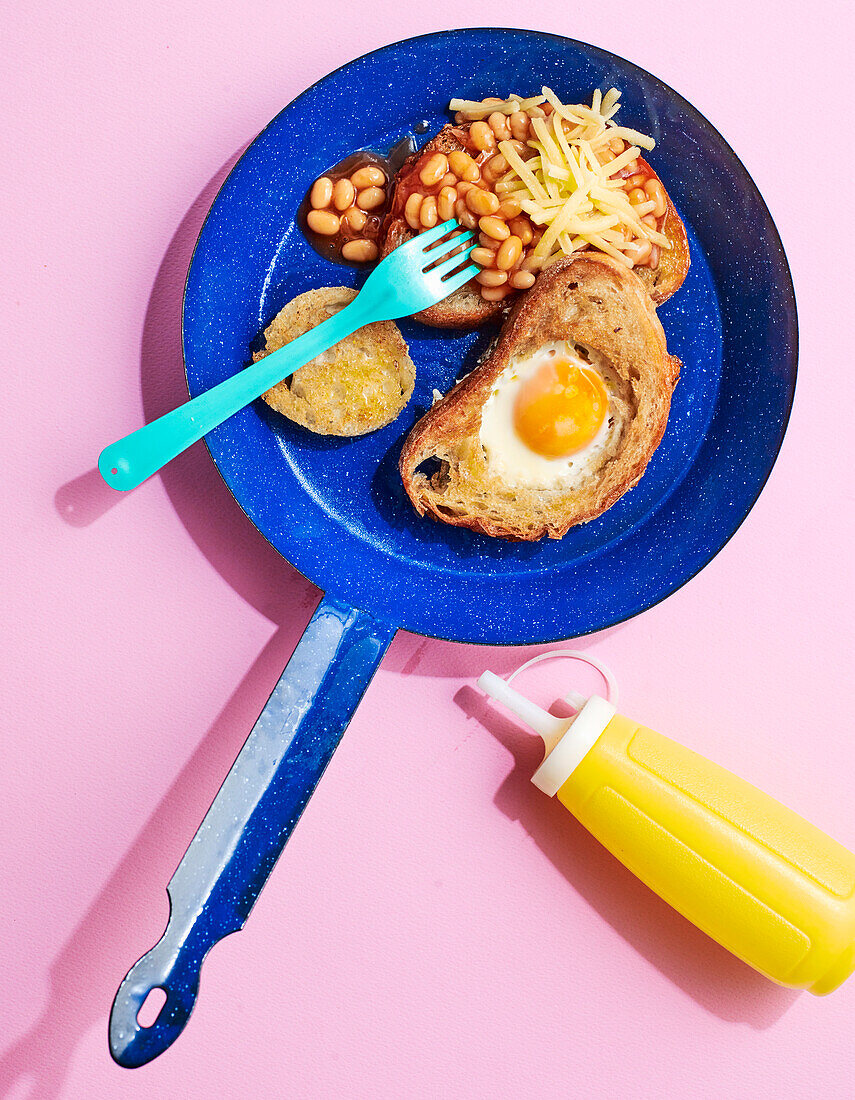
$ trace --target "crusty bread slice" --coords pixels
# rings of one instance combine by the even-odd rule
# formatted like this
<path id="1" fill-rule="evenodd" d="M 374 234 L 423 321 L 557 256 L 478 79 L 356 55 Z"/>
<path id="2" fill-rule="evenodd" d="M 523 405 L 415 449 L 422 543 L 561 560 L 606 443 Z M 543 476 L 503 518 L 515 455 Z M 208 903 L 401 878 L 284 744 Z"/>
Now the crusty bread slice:
<path id="1" fill-rule="evenodd" d="M 363 327 L 305 365 L 263 395 L 267 404 L 288 418 L 318 434 L 345 436 L 358 436 L 385 426 L 399 415 L 413 394 L 415 367 L 408 353 L 408 348 L 396 325 L 390 321 L 379 321 Z M 323 322 L 354 299 L 357 292 L 353 289 L 324 287 L 300 294 L 284 306 L 265 330 L 266 347 L 252 356 L 257 361 Z"/>
<path id="2" fill-rule="evenodd" d="M 425 144 L 419 152 L 408 158 L 395 177 L 392 201 L 383 226 L 383 242 L 381 258 L 415 235 L 404 218 L 404 207 L 408 194 L 406 185 L 420 166 L 423 158 L 437 152 L 447 153 L 465 148 L 459 136 L 469 128 L 446 125 L 435 137 Z M 476 283 L 471 281 L 440 302 L 414 315 L 416 319 L 430 326 L 444 328 L 467 328 L 474 327 L 502 314 L 509 307 L 507 302 L 487 302 L 481 295 Z"/>
<path id="3" fill-rule="evenodd" d="M 681 286 L 689 270 L 690 260 L 688 241 L 685 227 L 666 189 L 667 208 L 662 231 L 671 244 L 671 249 L 661 249 L 660 262 L 655 270 L 648 267 L 639 267 L 634 269 L 647 288 L 654 302 L 658 305 L 670 298 Z M 658 176 L 643 158 L 638 159 L 652 176 L 658 180 Z"/>
<path id="4" fill-rule="evenodd" d="M 445 523 L 512 540 L 536 540 L 544 536 L 560 539 L 574 525 L 588 521 L 600 515 L 639 481 L 664 432 L 681 361 L 667 353 L 665 336 L 650 297 L 638 276 L 613 259 L 598 253 L 587 252 L 553 263 L 512 310 L 489 357 L 458 384 L 416 424 L 404 444 L 398 465 L 406 491 L 417 511 Z M 513 360 L 529 356 L 547 342 L 565 340 L 605 356 L 625 395 L 625 424 L 615 446 L 588 480 L 575 487 L 542 488 L 505 485 L 490 466 L 480 440 L 482 409 L 497 379 Z"/>

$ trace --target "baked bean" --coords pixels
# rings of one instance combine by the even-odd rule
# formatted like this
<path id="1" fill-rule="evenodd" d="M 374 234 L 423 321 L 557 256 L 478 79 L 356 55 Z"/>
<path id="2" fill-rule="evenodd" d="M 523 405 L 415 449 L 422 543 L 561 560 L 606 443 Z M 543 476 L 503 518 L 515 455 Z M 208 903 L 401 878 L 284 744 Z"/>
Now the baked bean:
<path id="1" fill-rule="evenodd" d="M 418 229 L 420 225 L 419 215 L 423 197 L 419 192 L 413 192 L 406 201 L 404 212 L 405 219 L 410 228 L 414 229 Z"/>
<path id="2" fill-rule="evenodd" d="M 519 290 L 525 290 L 530 288 L 535 282 L 535 275 L 529 271 L 519 270 L 511 275 L 509 281 L 512 288 Z"/>
<path id="3" fill-rule="evenodd" d="M 652 246 L 650 241 L 637 239 L 628 243 L 623 250 L 624 254 L 637 266 L 643 266 L 647 261 L 650 255 Z"/>
<path id="4" fill-rule="evenodd" d="M 503 300 L 510 291 L 506 285 L 496 287 L 490 287 L 482 286 L 480 292 L 483 299 L 490 302 L 498 302 Z"/>
<path id="5" fill-rule="evenodd" d="M 502 270 L 487 269 L 480 272 L 474 277 L 482 286 L 493 287 L 497 287 L 507 282 L 508 278 L 507 272 Z"/>
<path id="6" fill-rule="evenodd" d="M 431 228 L 437 224 L 438 219 L 437 202 L 435 196 L 428 196 L 423 199 L 419 213 L 419 221 L 422 227 L 427 228 Z"/>
<path id="7" fill-rule="evenodd" d="M 497 140 L 502 141 L 511 139 L 512 135 L 508 117 L 504 114 L 500 112 L 494 112 L 489 116 L 487 121 Z"/>
<path id="8" fill-rule="evenodd" d="M 443 222 L 448 220 L 453 217 L 455 206 L 458 196 L 456 189 L 452 186 L 444 186 L 437 197 L 437 208 L 439 220 Z"/>
<path id="9" fill-rule="evenodd" d="M 437 184 L 449 170 L 449 163 L 447 157 L 441 153 L 436 153 L 429 158 L 420 171 L 419 177 L 423 185 L 427 187 L 431 187 Z"/>
<path id="10" fill-rule="evenodd" d="M 548 117 L 553 113 L 554 109 L 553 105 L 548 102 L 543 102 L 540 106 L 546 117 Z"/>
<path id="11" fill-rule="evenodd" d="M 458 222 L 466 228 L 472 230 L 476 229 L 478 225 L 478 221 L 476 217 L 468 208 L 464 199 L 459 198 L 455 204 L 455 216 Z"/>
<path id="12" fill-rule="evenodd" d="M 455 123 L 459 125 L 467 121 L 466 115 L 461 111 L 455 112 L 454 119 Z"/>
<path id="13" fill-rule="evenodd" d="M 498 198 L 493 192 L 481 190 L 473 187 L 465 196 L 465 200 L 468 207 L 473 213 L 479 216 L 491 215 L 496 213 L 499 209 L 500 203 Z"/>
<path id="14" fill-rule="evenodd" d="M 441 187 L 452 186 L 456 186 L 458 180 L 456 175 L 452 172 L 448 171 L 439 182 Z"/>
<path id="15" fill-rule="evenodd" d="M 628 190 L 643 186 L 646 178 L 643 173 L 636 173 L 624 181 L 624 188 Z"/>
<path id="16" fill-rule="evenodd" d="M 340 220 L 338 216 L 329 210 L 311 210 L 307 216 L 307 223 L 309 228 L 314 232 L 320 235 L 327 236 L 334 236 L 340 231 Z"/>
<path id="17" fill-rule="evenodd" d="M 626 146 L 622 138 L 612 138 L 608 144 L 612 152 L 617 156 L 624 152 Z"/>
<path id="18" fill-rule="evenodd" d="M 356 189 L 359 190 L 372 186 L 383 187 L 386 182 L 385 172 L 377 166 L 364 166 L 351 174 L 350 180 Z"/>
<path id="19" fill-rule="evenodd" d="M 505 157 L 501 154 L 497 154 L 490 158 L 483 166 L 483 174 L 485 179 L 492 183 L 507 172 L 508 168 L 508 163 Z"/>
<path id="20" fill-rule="evenodd" d="M 476 148 L 481 151 L 485 151 L 494 149 L 496 145 L 496 138 L 494 133 L 490 126 L 485 122 L 480 120 L 473 123 L 470 128 L 469 135 Z"/>
<path id="21" fill-rule="evenodd" d="M 527 139 L 529 133 L 530 121 L 529 117 L 525 112 L 519 111 L 511 114 L 509 120 L 512 137 L 517 140 L 523 141 Z"/>
<path id="22" fill-rule="evenodd" d="M 637 158 L 626 165 L 623 171 L 627 173 L 628 177 L 638 173 L 639 167 L 638 159 Z"/>
<path id="23" fill-rule="evenodd" d="M 341 250 L 343 258 L 355 262 L 369 262 L 375 260 L 378 255 L 378 247 L 374 242 L 364 239 L 356 239 L 345 243 Z"/>
<path id="24" fill-rule="evenodd" d="M 497 250 L 501 242 L 494 238 L 489 236 L 483 232 L 479 232 L 478 239 L 481 247 L 495 251 Z"/>
<path id="25" fill-rule="evenodd" d="M 504 199 L 501 203 L 499 210 L 500 215 L 507 219 L 515 219 L 521 214 L 522 208 L 520 199 L 514 197 Z"/>
<path id="26" fill-rule="evenodd" d="M 321 210 L 327 207 L 330 203 L 333 193 L 333 185 L 331 180 L 327 177 L 320 177 L 312 186 L 310 194 L 310 205 L 317 210 Z"/>
<path id="27" fill-rule="evenodd" d="M 643 188 L 637 187 L 629 191 L 628 196 L 629 201 L 633 206 L 637 206 L 648 201 L 648 196 Z"/>
<path id="28" fill-rule="evenodd" d="M 453 249 L 449 252 L 443 255 L 449 258 L 460 254 L 466 250 L 470 245 L 470 241 L 467 240 L 462 244 Z"/>
<path id="29" fill-rule="evenodd" d="M 333 190 L 333 204 L 338 212 L 344 212 L 351 206 L 354 200 L 356 192 L 353 183 L 348 179 L 338 179 L 334 185 Z"/>
<path id="30" fill-rule="evenodd" d="M 604 166 L 614 159 L 614 155 L 608 147 L 606 147 L 597 151 L 595 155 L 600 165 Z"/>
<path id="31" fill-rule="evenodd" d="M 656 179 L 650 177 L 644 185 L 644 189 L 648 197 L 653 200 L 655 204 L 652 213 L 657 217 L 661 217 L 666 213 L 667 207 L 667 200 L 665 191 L 660 182 Z"/>
<path id="32" fill-rule="evenodd" d="M 526 218 L 519 217 L 515 217 L 510 219 L 508 223 L 512 234 L 520 238 L 524 247 L 532 242 L 533 234 L 532 226 Z M 504 212 L 504 202 L 500 208 L 500 212 Z"/>
<path id="33" fill-rule="evenodd" d="M 649 267 L 654 270 L 659 266 L 661 251 L 660 247 L 657 245 L 652 245 L 650 255 L 647 262 Z"/>
<path id="34" fill-rule="evenodd" d="M 342 216 L 341 221 L 354 232 L 360 232 L 365 225 L 367 218 L 366 213 L 362 211 L 355 206 L 351 206 Z"/>
<path id="35" fill-rule="evenodd" d="M 535 272 L 539 271 L 542 265 L 543 261 L 533 255 L 527 255 L 523 260 L 520 266 L 522 272 Z"/>
<path id="36" fill-rule="evenodd" d="M 508 144 L 522 157 L 527 157 L 531 155 L 536 155 L 536 150 L 533 150 L 522 141 L 514 139 Z"/>
<path id="37" fill-rule="evenodd" d="M 467 153 L 462 150 L 455 150 L 448 155 L 448 161 L 451 169 L 460 179 L 471 183 L 477 181 L 480 177 L 480 170 L 474 159 Z"/>
<path id="38" fill-rule="evenodd" d="M 505 101 L 502 98 L 494 96 L 482 98 L 481 105 L 487 105 L 493 103 L 501 103 Z"/>
<path id="39" fill-rule="evenodd" d="M 378 187 L 369 187 L 359 192 L 356 201 L 358 207 L 364 210 L 372 210 L 384 204 L 386 196 L 385 190 Z"/>
<path id="40" fill-rule="evenodd" d="M 642 223 L 652 229 L 656 230 L 658 227 L 658 222 L 653 213 L 644 215 L 641 219 Z"/>
<path id="41" fill-rule="evenodd" d="M 515 235 L 511 235 L 502 243 L 497 253 L 496 262 L 497 267 L 501 270 L 507 271 L 513 268 L 517 264 L 521 257 L 523 249 L 521 239 Z"/>
<path id="42" fill-rule="evenodd" d="M 496 251 L 482 246 L 474 248 L 470 255 L 473 262 L 483 267 L 492 267 L 496 259 Z"/>
<path id="43" fill-rule="evenodd" d="M 506 222 L 494 216 L 481 216 L 478 223 L 482 232 L 488 236 L 500 241 L 506 240 L 511 234 Z"/>

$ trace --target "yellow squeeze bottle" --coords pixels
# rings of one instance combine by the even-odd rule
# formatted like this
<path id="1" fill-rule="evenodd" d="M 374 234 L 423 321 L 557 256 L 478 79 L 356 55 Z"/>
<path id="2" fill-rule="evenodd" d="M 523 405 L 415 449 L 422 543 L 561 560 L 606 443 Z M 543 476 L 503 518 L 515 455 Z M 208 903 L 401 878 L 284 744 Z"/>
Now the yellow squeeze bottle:
<path id="1" fill-rule="evenodd" d="M 591 696 L 573 718 L 557 718 L 536 706 L 493 673 L 487 671 L 477 682 L 485 692 L 508 707 L 542 736 L 548 752 L 531 781 L 548 795 L 554 796 L 618 859 L 671 906 L 724 947 L 773 981 L 822 996 L 836 989 L 855 969 L 855 854 L 763 792 L 696 753 L 616 712 L 615 707 L 600 696 Z"/>

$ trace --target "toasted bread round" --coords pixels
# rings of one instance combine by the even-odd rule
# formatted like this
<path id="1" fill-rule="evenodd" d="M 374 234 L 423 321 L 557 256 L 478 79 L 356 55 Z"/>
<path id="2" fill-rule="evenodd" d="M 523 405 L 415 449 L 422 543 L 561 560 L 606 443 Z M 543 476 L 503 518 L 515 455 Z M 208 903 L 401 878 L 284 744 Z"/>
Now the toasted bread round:
<path id="1" fill-rule="evenodd" d="M 363 327 L 305 365 L 263 395 L 265 402 L 284 416 L 318 434 L 342 436 L 359 436 L 385 426 L 399 415 L 413 394 L 415 368 L 399 330 L 392 321 L 379 321 Z M 284 306 L 265 330 L 266 347 L 252 356 L 257 361 L 328 319 L 355 298 L 357 292 L 351 289 L 326 287 L 302 293 Z"/>
<path id="2" fill-rule="evenodd" d="M 585 252 L 552 264 L 513 308 L 489 357 L 445 396 L 416 424 L 403 445 L 399 467 L 406 492 L 418 512 L 445 523 L 512 540 L 537 540 L 544 536 L 560 539 L 573 526 L 598 517 L 639 481 L 664 432 L 681 362 L 668 354 L 664 333 L 651 299 L 639 277 L 618 262 L 599 253 Z M 480 440 L 482 410 L 499 376 L 516 359 L 529 356 L 549 341 L 570 341 L 604 355 L 626 394 L 628 415 L 615 448 L 584 483 L 569 488 L 558 483 L 546 488 L 506 485 L 490 465 Z"/>

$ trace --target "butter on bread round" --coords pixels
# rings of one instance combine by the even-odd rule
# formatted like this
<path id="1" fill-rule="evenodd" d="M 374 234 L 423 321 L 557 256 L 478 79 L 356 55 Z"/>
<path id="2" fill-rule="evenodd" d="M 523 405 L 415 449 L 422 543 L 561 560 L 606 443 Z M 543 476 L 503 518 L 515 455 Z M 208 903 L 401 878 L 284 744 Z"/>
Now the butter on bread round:
<path id="1" fill-rule="evenodd" d="M 516 541 L 563 537 L 572 526 L 595 519 L 638 482 L 663 435 L 681 362 L 668 354 L 664 333 L 651 298 L 638 276 L 617 261 L 598 253 L 586 252 L 553 263 L 513 308 L 489 357 L 460 382 L 417 423 L 404 443 L 398 467 L 407 493 L 417 512 L 445 523 Z M 616 450 L 586 483 L 573 488 L 508 486 L 489 465 L 480 437 L 482 411 L 497 379 L 512 361 L 556 339 L 583 346 L 603 354 L 627 390 L 632 413 Z"/>
<path id="2" fill-rule="evenodd" d="M 414 390 L 415 367 L 408 353 L 408 348 L 396 325 L 390 321 L 378 321 L 361 328 L 303 366 L 263 395 L 265 402 L 287 418 L 318 434 L 342 436 L 359 436 L 380 428 L 393 421 L 405 407 Z M 323 322 L 354 299 L 357 291 L 347 288 L 324 287 L 300 294 L 284 306 L 264 331 L 267 346 L 252 357 L 257 361 Z"/>

